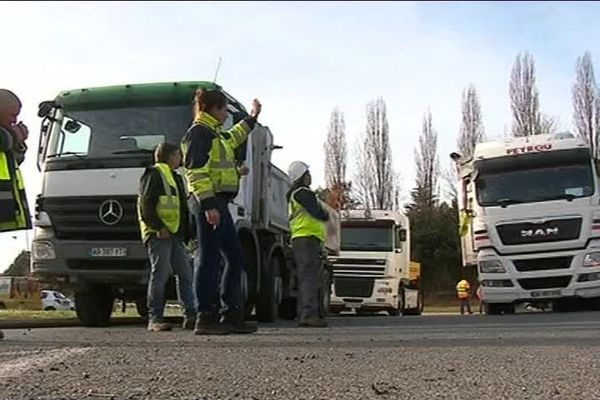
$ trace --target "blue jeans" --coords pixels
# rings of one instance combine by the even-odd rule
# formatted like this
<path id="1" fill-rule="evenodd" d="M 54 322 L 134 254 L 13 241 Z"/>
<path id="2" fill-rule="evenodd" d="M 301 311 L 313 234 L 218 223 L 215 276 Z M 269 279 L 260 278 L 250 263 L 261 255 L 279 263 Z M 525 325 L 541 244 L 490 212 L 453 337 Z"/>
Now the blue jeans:
<path id="1" fill-rule="evenodd" d="M 238 309 L 242 307 L 242 295 L 241 280 L 242 272 L 245 268 L 243 252 L 233 221 L 228 209 L 228 202 L 223 199 L 218 199 L 218 209 L 220 213 L 220 225 L 215 229 L 207 222 L 204 212 L 195 213 L 199 246 L 194 267 L 194 286 L 196 295 L 198 312 L 214 312 L 221 309 L 221 297 L 228 309 Z M 221 277 L 221 251 L 227 259 L 228 266 Z"/>
<path id="2" fill-rule="evenodd" d="M 148 312 L 150 321 L 157 322 L 162 322 L 165 302 L 165 287 L 168 281 L 170 273 L 172 270 L 176 278 L 176 283 L 178 298 L 184 309 L 185 316 L 194 318 L 196 314 L 196 309 L 194 301 L 192 275 L 192 271 L 188 257 L 181 239 L 177 237 L 171 237 L 167 239 L 160 239 L 153 237 L 149 239 L 147 246 L 151 267 L 151 271 L 147 294 L 148 300 Z"/>

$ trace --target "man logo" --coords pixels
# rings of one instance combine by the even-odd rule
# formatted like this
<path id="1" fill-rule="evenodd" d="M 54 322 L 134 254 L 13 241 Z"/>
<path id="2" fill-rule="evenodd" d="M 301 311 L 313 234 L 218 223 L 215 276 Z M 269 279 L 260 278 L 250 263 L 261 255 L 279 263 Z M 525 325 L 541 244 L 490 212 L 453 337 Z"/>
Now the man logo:
<path id="1" fill-rule="evenodd" d="M 541 228 L 525 230 L 521 230 L 521 237 L 542 237 L 555 236 L 560 234 L 559 228 L 555 227 L 553 228 Z"/>
<path id="2" fill-rule="evenodd" d="M 106 225 L 111 226 L 116 224 L 122 219 L 123 215 L 123 208 L 121 204 L 117 201 L 112 199 L 104 202 L 99 208 L 99 217 L 101 221 Z"/>

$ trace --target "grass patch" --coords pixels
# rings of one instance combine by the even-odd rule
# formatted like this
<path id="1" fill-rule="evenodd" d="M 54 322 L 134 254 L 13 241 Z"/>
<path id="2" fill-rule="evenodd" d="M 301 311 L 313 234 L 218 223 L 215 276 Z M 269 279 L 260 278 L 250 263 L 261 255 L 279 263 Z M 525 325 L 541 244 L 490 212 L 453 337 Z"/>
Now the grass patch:
<path id="1" fill-rule="evenodd" d="M 28 310 L 11 309 L 7 310 L 0 310 L 0 320 L 18 320 L 41 319 L 76 319 L 77 317 L 75 311 L 46 311 L 36 310 L 38 311 Z M 119 303 L 119 305 L 115 307 L 112 314 L 112 318 L 123 318 L 140 317 L 134 305 L 128 305 L 125 313 L 123 313 Z M 178 307 L 167 307 L 165 310 L 165 316 L 181 316 L 182 314 Z"/>

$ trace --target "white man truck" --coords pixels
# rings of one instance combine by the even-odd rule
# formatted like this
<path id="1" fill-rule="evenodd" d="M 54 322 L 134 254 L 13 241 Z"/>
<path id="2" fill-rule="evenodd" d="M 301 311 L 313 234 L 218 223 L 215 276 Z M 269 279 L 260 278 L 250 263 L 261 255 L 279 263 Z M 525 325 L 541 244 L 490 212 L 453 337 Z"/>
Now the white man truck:
<path id="1" fill-rule="evenodd" d="M 552 302 L 555 310 L 569 308 L 580 301 L 597 308 L 600 297 L 600 200 L 597 163 L 585 141 L 567 133 L 507 139 L 506 141 L 481 143 L 476 146 L 472 157 L 467 158 L 454 153 L 450 156 L 456 161 L 459 180 L 458 185 L 463 266 L 476 266 L 487 314 L 513 313 L 517 303 Z"/>
<path id="2" fill-rule="evenodd" d="M 145 296 L 149 273 L 149 264 L 146 250 L 141 243 L 136 210 L 136 202 L 139 179 L 145 167 L 153 163 L 152 157 L 155 146 L 165 141 L 178 143 L 193 119 L 192 100 L 197 89 L 222 90 L 219 86 L 209 82 L 180 82 L 127 85 L 65 91 L 51 101 L 41 103 L 38 115 L 43 118 L 40 138 L 38 164 L 43 174 L 42 190 L 37 199 L 34 222 L 35 232 L 32 249 L 32 272 L 45 281 L 58 281 L 75 292 L 76 310 L 79 318 L 85 326 L 103 325 L 109 322 L 114 298 L 136 301 L 140 315 L 145 313 Z M 249 168 L 249 174 L 241 178 L 239 194 L 230 206 L 245 255 L 246 269 L 243 279 L 248 310 L 255 310 L 259 321 L 269 322 L 279 317 L 294 318 L 296 310 L 296 283 L 295 266 L 289 242 L 289 227 L 286 197 L 290 184 L 287 175 L 271 163 L 271 153 L 276 147 L 268 127 L 257 125 L 238 155 Z M 227 93 L 229 116 L 223 127 L 227 129 L 247 115 L 243 106 Z M 332 211 L 333 218 L 328 230 L 329 251 L 336 255 L 339 244 L 339 220 Z M 174 286 L 171 281 L 168 298 L 175 298 Z M 329 287 L 329 274 L 324 274 L 324 287 Z"/>
<path id="3" fill-rule="evenodd" d="M 353 310 L 359 313 L 386 311 L 391 315 L 420 315 L 423 309 L 423 296 L 420 286 L 420 265 L 410 261 L 410 228 L 408 219 L 403 213 L 380 210 L 343 210 L 341 214 L 341 224 L 342 228 L 340 252 L 339 256 L 331 258 L 333 266 L 333 288 L 330 305 L 330 311 L 335 312 Z"/>

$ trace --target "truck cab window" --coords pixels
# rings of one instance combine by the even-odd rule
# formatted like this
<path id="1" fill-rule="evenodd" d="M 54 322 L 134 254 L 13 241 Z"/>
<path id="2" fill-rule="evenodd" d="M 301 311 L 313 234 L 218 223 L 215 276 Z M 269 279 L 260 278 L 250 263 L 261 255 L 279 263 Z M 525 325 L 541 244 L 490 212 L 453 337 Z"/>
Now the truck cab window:
<path id="1" fill-rule="evenodd" d="M 63 120 L 59 135 L 58 144 L 57 149 L 50 154 L 58 156 L 65 155 L 65 156 L 74 154 L 83 155 L 87 155 L 89 147 L 91 134 L 91 128 L 84 124 L 80 123 L 74 119 L 66 116 Z"/>

